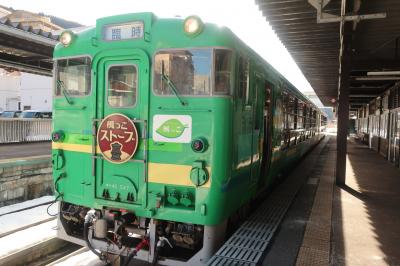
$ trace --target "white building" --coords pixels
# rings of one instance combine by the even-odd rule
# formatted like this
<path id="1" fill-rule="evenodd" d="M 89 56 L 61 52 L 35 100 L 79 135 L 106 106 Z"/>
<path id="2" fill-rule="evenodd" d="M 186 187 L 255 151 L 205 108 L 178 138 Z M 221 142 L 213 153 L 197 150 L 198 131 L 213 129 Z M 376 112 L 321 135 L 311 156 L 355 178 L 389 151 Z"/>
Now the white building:
<path id="1" fill-rule="evenodd" d="M 52 108 L 52 78 L 50 77 L 43 76 L 26 73 L 14 72 L 10 73 L 0 68 L 0 111 L 11 110 L 31 110 L 50 111 Z"/>
<path id="2" fill-rule="evenodd" d="M 27 73 L 21 73 L 20 82 L 21 109 L 26 110 L 33 109 L 31 110 L 50 111 L 52 108 L 52 77 L 41 76 Z"/>
<path id="3" fill-rule="evenodd" d="M 0 111 L 9 110 L 20 110 L 20 95 L 19 91 L 20 85 L 20 74 L 17 72 L 10 73 L 0 68 Z"/>

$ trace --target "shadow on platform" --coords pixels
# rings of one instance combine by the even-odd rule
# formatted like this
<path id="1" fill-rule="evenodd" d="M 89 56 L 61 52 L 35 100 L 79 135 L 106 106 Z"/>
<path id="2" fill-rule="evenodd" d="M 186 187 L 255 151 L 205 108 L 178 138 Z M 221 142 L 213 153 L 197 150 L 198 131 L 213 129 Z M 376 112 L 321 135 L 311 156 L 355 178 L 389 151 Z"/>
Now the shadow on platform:
<path id="1" fill-rule="evenodd" d="M 335 186 L 333 206 L 333 216 L 331 258 L 331 265 L 400 265 L 400 253 L 399 249 L 400 235 L 400 170 L 396 168 L 377 153 L 371 150 L 366 146 L 350 139 L 348 147 L 346 185 L 341 187 Z"/>

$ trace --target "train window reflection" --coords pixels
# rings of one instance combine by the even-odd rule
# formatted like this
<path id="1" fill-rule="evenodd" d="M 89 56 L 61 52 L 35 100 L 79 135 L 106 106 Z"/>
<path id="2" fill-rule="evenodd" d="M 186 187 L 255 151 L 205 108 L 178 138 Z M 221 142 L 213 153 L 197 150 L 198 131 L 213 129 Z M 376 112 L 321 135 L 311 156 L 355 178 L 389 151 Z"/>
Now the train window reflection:
<path id="1" fill-rule="evenodd" d="M 115 107 L 123 107 L 134 106 L 136 102 L 137 82 L 137 68 L 133 65 L 121 65 L 119 66 L 113 66 L 109 68 L 108 73 L 108 102 L 110 106 Z"/>
<path id="2" fill-rule="evenodd" d="M 231 82 L 232 64 L 231 62 L 232 58 L 232 52 L 229 50 L 224 50 L 220 49 L 215 51 L 215 84 L 214 93 L 217 94 L 229 94 L 231 86 Z"/>
<path id="3" fill-rule="evenodd" d="M 210 95 L 210 91 L 212 58 L 212 49 L 191 49 L 189 50 L 182 50 L 162 51 L 156 54 L 154 62 L 154 88 L 154 92 L 159 95 L 171 95 L 175 94 L 184 95 Z"/>
<path id="4" fill-rule="evenodd" d="M 246 105 L 247 104 L 249 103 L 249 61 L 248 59 L 241 56 L 240 58 L 239 56 L 239 68 L 238 72 L 239 80 L 239 87 L 238 94 L 239 98 L 245 99 L 244 100 Z"/>

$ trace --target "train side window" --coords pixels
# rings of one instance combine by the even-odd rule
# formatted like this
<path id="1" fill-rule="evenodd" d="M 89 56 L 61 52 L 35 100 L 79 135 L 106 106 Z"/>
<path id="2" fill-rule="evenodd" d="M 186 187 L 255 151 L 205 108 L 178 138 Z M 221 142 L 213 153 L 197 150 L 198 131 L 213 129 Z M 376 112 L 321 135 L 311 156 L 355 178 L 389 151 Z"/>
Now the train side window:
<path id="1" fill-rule="evenodd" d="M 164 95 L 169 96 L 175 94 L 174 89 L 177 94 L 185 96 L 210 96 L 211 92 L 211 87 L 212 53 L 212 49 L 206 48 L 200 48 L 198 49 L 188 49 L 164 51 L 160 51 L 154 56 L 153 73 L 153 90 L 156 95 Z"/>
<path id="2" fill-rule="evenodd" d="M 284 88 L 282 92 L 283 108 L 283 117 L 284 115 L 283 121 L 283 125 L 282 138 L 283 142 L 282 149 L 285 149 L 289 147 L 291 135 L 290 132 L 291 121 L 290 112 L 290 96 L 287 91 Z"/>
<path id="3" fill-rule="evenodd" d="M 304 129 L 305 119 L 304 110 L 305 106 L 304 103 L 299 100 L 298 99 L 297 110 L 297 129 Z"/>
<path id="4" fill-rule="evenodd" d="M 306 120 L 305 124 L 306 134 L 306 138 L 309 138 L 311 134 L 310 130 L 311 124 L 311 114 L 310 116 L 311 107 L 307 105 L 305 108 L 305 120 Z"/>
<path id="5" fill-rule="evenodd" d="M 317 111 L 314 109 L 312 109 L 311 125 L 312 129 L 312 136 L 315 136 L 315 133 L 317 129 L 316 127 L 317 125 Z"/>
<path id="6" fill-rule="evenodd" d="M 295 97 L 290 95 L 289 94 L 288 102 L 288 106 L 287 110 L 288 114 L 288 129 L 295 129 L 295 125 L 296 121 L 295 120 L 296 112 L 295 110 L 296 106 Z"/>
<path id="7" fill-rule="evenodd" d="M 136 102 L 137 84 L 137 70 L 136 66 L 132 65 L 119 65 L 117 66 L 111 66 L 108 70 L 108 102 L 110 106 L 115 107 L 123 107 L 134 106 Z"/>
<path id="8" fill-rule="evenodd" d="M 297 98 L 293 96 L 293 98 L 291 95 L 290 100 L 290 106 L 291 112 L 290 116 L 292 117 L 292 123 L 290 137 L 290 146 L 295 146 L 297 143 L 299 136 L 299 132 L 295 129 L 298 129 L 298 100 Z"/>
<path id="9" fill-rule="evenodd" d="M 231 87 L 232 59 L 232 51 L 223 49 L 219 49 L 215 51 L 215 75 L 214 90 L 214 94 L 219 95 L 229 95 Z"/>
<path id="10" fill-rule="evenodd" d="M 283 91 L 282 93 L 283 111 L 283 128 L 286 129 L 288 128 L 288 95 L 287 93 Z"/>
<path id="11" fill-rule="evenodd" d="M 244 99 L 246 104 L 248 103 L 249 99 L 249 61 L 248 59 L 241 56 L 239 58 L 239 76 L 238 74 L 239 80 L 239 84 L 238 97 Z"/>

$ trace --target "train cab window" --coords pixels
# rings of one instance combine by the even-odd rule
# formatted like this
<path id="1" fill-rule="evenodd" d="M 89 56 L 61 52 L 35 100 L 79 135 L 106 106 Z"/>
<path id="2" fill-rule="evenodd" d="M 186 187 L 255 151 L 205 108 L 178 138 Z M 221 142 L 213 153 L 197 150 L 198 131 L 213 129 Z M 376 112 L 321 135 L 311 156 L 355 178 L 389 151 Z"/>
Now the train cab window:
<path id="1" fill-rule="evenodd" d="M 88 95 L 90 93 L 91 83 L 91 59 L 88 57 L 81 57 L 79 58 L 70 58 L 57 60 L 55 68 L 56 78 L 55 95 L 59 96 L 63 94 L 71 97 L 82 96 Z"/>
<path id="2" fill-rule="evenodd" d="M 136 102 L 137 84 L 137 70 L 136 66 L 132 65 L 120 65 L 116 66 L 111 66 L 108 70 L 108 104 L 113 107 L 123 107 L 134 106 Z"/>
<path id="3" fill-rule="evenodd" d="M 231 86 L 232 60 L 232 51 L 228 50 L 218 49 L 219 50 L 215 50 L 215 81 L 214 94 L 219 95 L 226 95 L 230 93 Z"/>
<path id="4" fill-rule="evenodd" d="M 177 94 L 187 96 L 199 96 L 210 95 L 212 60 L 212 49 L 189 49 L 187 50 L 179 50 L 161 51 L 156 54 L 154 59 L 153 76 L 153 89 L 156 95 L 172 95 Z"/>

